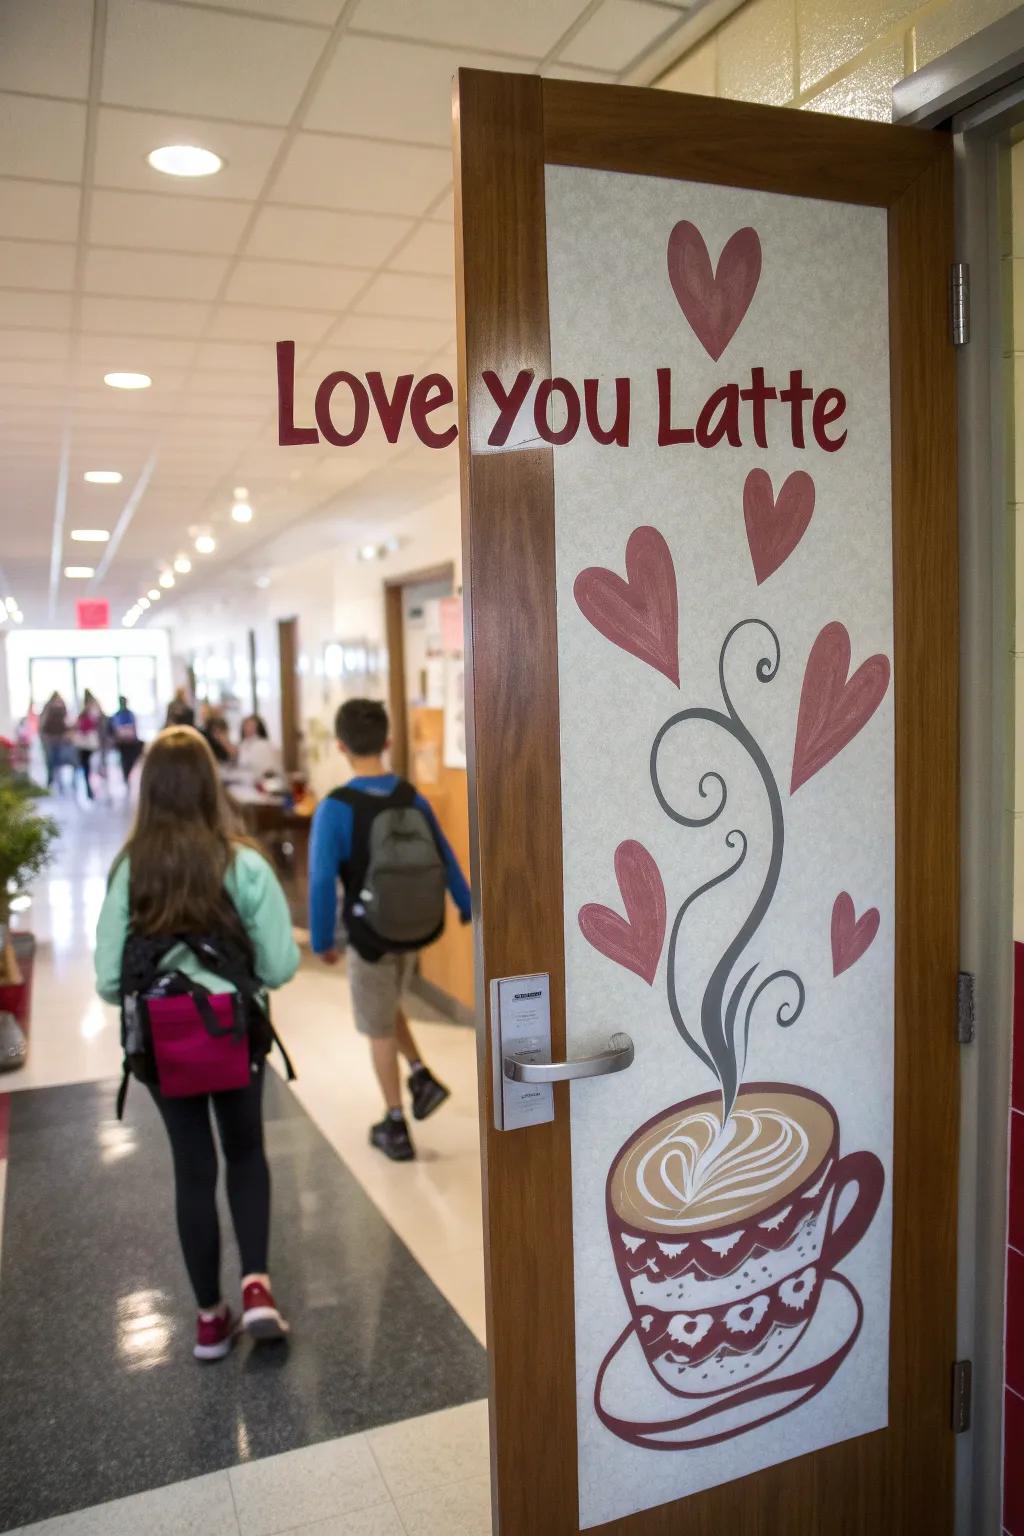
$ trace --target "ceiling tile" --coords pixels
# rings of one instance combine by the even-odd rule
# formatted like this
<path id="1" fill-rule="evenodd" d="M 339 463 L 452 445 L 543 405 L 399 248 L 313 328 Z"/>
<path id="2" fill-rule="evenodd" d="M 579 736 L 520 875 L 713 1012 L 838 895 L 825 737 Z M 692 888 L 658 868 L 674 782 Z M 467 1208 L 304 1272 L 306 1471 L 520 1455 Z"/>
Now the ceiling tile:
<path id="1" fill-rule="evenodd" d="M 228 258 L 177 253 L 166 254 L 154 251 L 125 251 L 91 247 L 86 254 L 84 287 L 87 292 L 120 297 L 130 296 L 204 301 L 215 297 L 229 266 Z"/>
<path id="2" fill-rule="evenodd" d="M 452 276 L 454 265 L 454 241 L 452 228 L 446 224 L 424 223 L 416 231 L 412 238 L 392 260 L 389 266 L 396 270 Z"/>
<path id="3" fill-rule="evenodd" d="M 27 329 L 0 329 L 0 356 L 15 358 L 65 360 L 68 354 L 69 340 L 68 335 L 52 331 L 35 331 Z"/>
<path id="4" fill-rule="evenodd" d="M 60 294 L 2 290 L 0 294 L 0 327 L 25 327 L 31 330 L 66 330 L 71 320 L 71 296 Z"/>
<path id="5" fill-rule="evenodd" d="M 247 12 L 266 17 L 318 24 L 324 26 L 331 26 L 336 21 L 345 0 L 219 0 L 220 8 Z"/>
<path id="6" fill-rule="evenodd" d="M 334 318 L 332 314 L 310 312 L 298 309 L 276 309 L 225 304 L 218 308 L 210 332 L 212 338 L 230 340 L 254 340 L 275 341 L 279 339 L 293 339 L 298 341 L 315 342 L 322 338 Z"/>
<path id="7" fill-rule="evenodd" d="M 334 339 L 316 353 L 311 363 L 298 378 L 297 388 L 311 399 L 319 382 L 330 372 L 344 370 L 360 375 L 377 370 L 389 385 L 399 375 L 418 371 L 429 349 L 421 346 L 409 350 L 388 348 L 378 345 L 372 347 Z"/>
<path id="8" fill-rule="evenodd" d="M 59 359 L 37 359 L 0 356 L 0 381 L 23 387 L 27 385 L 60 386 L 66 382 L 67 372 L 66 361 Z"/>
<path id="9" fill-rule="evenodd" d="M 420 356 L 444 344 L 450 336 L 451 325 L 443 321 L 414 318 L 387 318 L 352 314 L 342 319 L 330 342 L 331 349 L 337 349 L 340 358 L 347 344 L 372 349 L 377 347 L 419 352 Z M 338 368 L 345 366 L 342 360 L 338 362 Z"/>
<path id="10" fill-rule="evenodd" d="M 78 183 L 82 176 L 86 107 L 75 103 L 0 93 L 0 164 L 7 175 Z"/>
<path id="11" fill-rule="evenodd" d="M 222 254 L 235 252 L 249 213 L 247 203 L 180 196 L 171 197 L 135 192 L 97 190 L 92 194 L 89 239 L 94 244 L 110 243 L 140 249 Z M 0 207 L 2 203 L 2 187 L 0 183 Z"/>
<path id="12" fill-rule="evenodd" d="M 75 246 L 66 244 L 54 244 L 25 240 L 12 240 L 0 239 L 0 287 L 10 288 L 23 287 L 28 289 L 69 291 L 74 285 Z"/>
<path id="13" fill-rule="evenodd" d="M 454 189 L 448 189 L 447 194 L 436 206 L 431 208 L 429 214 L 430 221 L 442 222 L 451 227 L 454 221 Z"/>
<path id="14" fill-rule="evenodd" d="M 247 255 L 285 259 L 293 257 L 364 268 L 375 268 L 384 262 L 398 241 L 413 228 L 412 220 L 385 215 L 344 213 L 318 209 L 287 208 L 269 206 L 261 209 L 246 247 Z"/>
<path id="15" fill-rule="evenodd" d="M 174 200 L 223 197 L 253 199 L 259 195 L 284 135 L 281 129 L 214 122 L 197 117 L 179 117 L 147 112 L 129 112 L 106 106 L 97 113 L 97 134 L 94 181 L 97 186 L 140 190 L 162 194 Z M 146 162 L 146 155 L 157 146 L 181 141 L 202 145 L 221 155 L 226 163 L 220 172 L 208 178 L 182 180 L 157 172 Z M 121 244 L 114 232 L 108 238 Z M 78 180 L 77 168 L 72 179 Z"/>
<path id="16" fill-rule="evenodd" d="M 358 313 L 390 316 L 436 318 L 446 321 L 449 327 L 454 323 L 455 294 L 452 282 L 445 278 L 404 273 L 384 273 L 374 279 L 367 291 L 356 303 L 355 308 Z"/>
<path id="17" fill-rule="evenodd" d="M 174 337 L 200 336 L 209 311 L 209 305 L 172 301 L 164 302 L 147 299 L 85 296 L 82 301 L 82 329 L 95 332 L 134 335 L 162 335 Z"/>
<path id="18" fill-rule="evenodd" d="M 324 45 L 324 35 L 313 29 L 190 7 L 186 8 L 145 0 L 109 0 L 102 90 L 105 103 L 285 125 L 293 114 L 311 70 Z"/>
<path id="19" fill-rule="evenodd" d="M 663 33 L 680 24 L 680 17 L 661 5 L 651 4 L 644 0 L 604 0 L 604 4 L 572 39 L 561 54 L 561 62 L 582 65 L 605 70 L 622 71 Z"/>
<path id="20" fill-rule="evenodd" d="M 327 310 L 342 310 L 367 280 L 369 273 L 325 265 L 319 266 L 289 262 L 242 260 L 235 266 L 225 298 L 235 302 L 284 306 L 301 304 L 314 306 Z"/>
<path id="21" fill-rule="evenodd" d="M 211 369 L 222 370 L 269 371 L 271 377 L 276 377 L 276 356 L 273 343 L 204 341 L 196 356 L 196 368 L 200 371 Z"/>
<path id="22" fill-rule="evenodd" d="M 296 137 L 271 191 L 272 200 L 363 211 L 420 215 L 440 193 L 451 176 L 451 152 L 439 149 L 402 146 L 374 141 L 302 133 Z"/>
<path id="23" fill-rule="evenodd" d="M 479 0 L 360 0 L 353 21 L 354 28 L 408 38 L 418 38 L 473 48 L 491 49 L 538 59 L 547 54 L 584 8 L 586 0 L 517 0 L 517 4 L 481 4 Z"/>
<path id="24" fill-rule="evenodd" d="M 165 367 L 182 368 L 187 367 L 195 349 L 195 343 L 190 340 L 117 335 L 87 334 L 78 339 L 78 357 L 80 370 L 102 373 L 106 371 L 140 371 L 154 375 Z"/>
<path id="25" fill-rule="evenodd" d="M 210 369 L 199 369 L 192 375 L 192 390 L 216 394 L 223 399 L 235 397 L 258 397 L 267 408 L 276 403 L 276 379 L 275 356 L 272 348 L 267 347 L 262 350 L 261 357 L 262 366 L 257 369 L 241 371 Z"/>
<path id="26" fill-rule="evenodd" d="M 34 94 L 85 99 L 88 94 L 92 24 L 92 6 L 80 0 L 20 0 L 7 0 L 0 15 L 0 89 L 11 89 Z"/>
<path id="27" fill-rule="evenodd" d="M 57 184 L 0 179 L 0 230 L 8 230 L 26 238 L 74 242 L 77 238 L 79 202 L 79 188 Z"/>
<path id="28" fill-rule="evenodd" d="M 344 38 L 322 80 L 304 124 L 306 128 L 439 145 L 449 149 L 452 133 L 451 91 L 454 74 L 459 67 L 494 68 L 494 56 L 395 41 L 348 36 Z M 520 57 L 500 60 L 502 70 L 530 72 L 536 61 Z"/>
<path id="29" fill-rule="evenodd" d="M 542 72 L 545 78 L 564 80 L 583 83 L 595 83 L 602 84 L 615 83 L 618 77 L 614 70 L 600 70 L 562 63 L 547 65 Z"/>

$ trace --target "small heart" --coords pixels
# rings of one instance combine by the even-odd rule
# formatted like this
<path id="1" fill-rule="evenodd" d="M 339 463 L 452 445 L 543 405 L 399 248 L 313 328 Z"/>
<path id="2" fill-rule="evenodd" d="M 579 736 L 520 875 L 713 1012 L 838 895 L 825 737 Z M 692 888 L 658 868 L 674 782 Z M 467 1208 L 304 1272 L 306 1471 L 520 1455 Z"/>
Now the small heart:
<path id="1" fill-rule="evenodd" d="M 678 624 L 678 600 L 675 571 L 669 546 L 657 528 L 647 526 L 638 528 L 630 535 L 625 552 L 626 579 L 603 567 L 590 567 L 579 573 L 574 584 L 574 595 L 581 612 L 601 634 L 629 653 L 648 663 L 679 687 Z"/>
<path id="2" fill-rule="evenodd" d="M 679 306 L 698 339 L 711 358 L 717 362 L 728 345 L 745 315 L 758 285 L 762 261 L 761 245 L 756 231 L 748 226 L 735 231 L 722 249 L 717 268 L 713 272 L 707 247 L 701 232 L 690 221 L 679 221 L 670 232 L 667 251 L 668 276 Z"/>
<path id="3" fill-rule="evenodd" d="M 657 864 L 643 845 L 635 841 L 623 841 L 616 850 L 614 858 L 615 873 L 626 914 L 625 918 L 606 906 L 594 903 L 583 905 L 578 914 L 579 927 L 587 941 L 602 954 L 643 978 L 650 985 L 654 983 L 664 943 L 667 912 L 665 889 Z"/>
<path id="4" fill-rule="evenodd" d="M 848 678 L 851 655 L 850 637 L 843 623 L 833 622 L 823 628 L 814 642 L 806 665 L 800 700 L 791 779 L 791 794 L 822 768 L 855 737 L 875 712 L 886 693 L 890 677 L 890 662 L 884 654 L 873 654 Z"/>
<path id="5" fill-rule="evenodd" d="M 781 566 L 798 545 L 810 522 L 815 505 L 815 486 L 812 477 L 800 469 L 787 476 L 776 498 L 769 474 L 763 468 L 755 468 L 747 475 L 743 492 L 743 510 L 748 542 L 758 586 Z"/>
<path id="6" fill-rule="evenodd" d="M 878 931 L 880 921 L 879 910 L 875 907 L 868 908 L 857 920 L 853 900 L 844 890 L 836 898 L 833 906 L 831 920 L 831 943 L 833 963 L 833 975 L 837 977 L 860 959 L 872 943 Z"/>

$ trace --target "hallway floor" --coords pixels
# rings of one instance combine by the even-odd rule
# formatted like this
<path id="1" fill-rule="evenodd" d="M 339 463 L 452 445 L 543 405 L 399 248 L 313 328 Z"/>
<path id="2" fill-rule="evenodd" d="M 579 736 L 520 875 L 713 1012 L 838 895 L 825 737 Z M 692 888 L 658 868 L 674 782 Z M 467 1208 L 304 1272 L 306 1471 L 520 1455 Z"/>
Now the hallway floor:
<path id="1" fill-rule="evenodd" d="M 52 808 L 64 828 L 58 858 L 22 922 L 38 939 L 28 1063 L 0 1083 L 0 1417 L 4 1444 L 0 1530 L 66 1536 L 135 1534 L 204 1536 L 483 1536 L 490 1530 L 474 1035 L 417 1003 L 413 1022 L 423 1055 L 454 1090 L 451 1102 L 415 1132 L 419 1157 L 412 1165 L 391 1165 L 367 1145 L 367 1126 L 379 1111 L 365 1044 L 354 1032 L 344 979 L 307 956 L 296 980 L 275 999 L 275 1019 L 300 1076 L 290 1088 L 275 1071 L 267 1080 L 267 1139 L 274 1182 L 273 1278 L 295 1327 L 288 1347 L 239 1345 L 227 1361 L 204 1369 L 191 1360 L 192 1304 L 174 1234 L 168 1149 L 146 1091 L 133 1084 L 123 1125 L 115 1120 L 114 1099 L 120 1066 L 117 1016 L 92 991 L 92 940 L 109 865 L 130 823 L 124 799 L 85 805 L 57 797 Z M 225 1294 L 234 1249 L 225 1223 Z"/>

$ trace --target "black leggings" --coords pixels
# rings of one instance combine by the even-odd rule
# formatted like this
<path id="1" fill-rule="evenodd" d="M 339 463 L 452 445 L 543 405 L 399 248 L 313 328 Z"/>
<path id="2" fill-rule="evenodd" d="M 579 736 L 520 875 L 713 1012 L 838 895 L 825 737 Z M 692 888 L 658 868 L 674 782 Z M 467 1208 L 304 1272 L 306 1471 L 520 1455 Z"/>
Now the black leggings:
<path id="1" fill-rule="evenodd" d="M 269 1233 L 270 1179 L 263 1141 L 262 1106 L 263 1066 L 248 1088 L 184 1098 L 164 1098 L 156 1088 L 150 1090 L 169 1134 L 175 1173 L 177 1225 L 186 1266 L 199 1309 L 210 1310 L 220 1302 L 220 1236 L 216 1200 L 218 1164 L 210 1116 L 211 1099 L 227 1169 L 227 1194 L 241 1261 L 241 1274 L 266 1273 Z"/>

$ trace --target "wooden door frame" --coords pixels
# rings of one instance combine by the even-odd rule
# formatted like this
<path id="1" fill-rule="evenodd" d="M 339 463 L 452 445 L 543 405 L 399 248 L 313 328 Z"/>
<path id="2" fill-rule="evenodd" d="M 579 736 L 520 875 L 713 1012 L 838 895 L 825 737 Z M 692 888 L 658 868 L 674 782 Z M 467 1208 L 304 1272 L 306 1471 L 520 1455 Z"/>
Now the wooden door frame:
<path id="1" fill-rule="evenodd" d="M 470 662 L 467 713 L 477 957 L 488 1330 L 492 1381 L 492 1487 L 500 1536 L 568 1536 L 578 1530 L 576 1385 L 572 1342 L 552 1354 L 553 1335 L 537 1318 L 573 1319 L 573 1236 L 564 1218 L 571 1181 L 567 1086 L 555 1087 L 555 1121 L 512 1136 L 493 1130 L 487 1001 L 490 978 L 546 970 L 551 978 L 552 1054 L 565 1054 L 565 1020 L 553 459 L 551 447 L 488 448 L 494 403 L 480 380 L 483 369 L 550 377 L 544 191 L 545 163 L 645 174 L 883 207 L 889 211 L 896 805 L 896 902 L 894 1222 L 889 1428 L 757 1473 L 767 1536 L 785 1529 L 787 1498 L 798 1488 L 823 1511 L 832 1498 L 858 1497 L 862 1524 L 897 1535 L 951 1530 L 954 1479 L 948 1379 L 956 1342 L 956 1285 L 936 1283 L 936 1243 L 955 1275 L 958 1102 L 954 1002 L 958 955 L 958 778 L 955 754 L 937 755 L 929 743 L 957 740 L 957 566 L 956 441 L 913 441 L 906 421 L 955 423 L 954 365 L 947 331 L 947 279 L 953 252 L 952 155 L 943 135 L 709 98 L 460 70 L 454 96 L 459 385 L 464 562 Z M 687 1531 L 697 1536 L 738 1528 L 742 1482 L 710 1489 L 687 1502 Z M 602 1526 L 608 1536 L 678 1532 L 675 1504 Z M 923 1051 L 942 1085 L 938 1099 L 919 1090 L 910 1064 Z M 490 1248 L 511 1232 L 525 1236 L 515 1265 L 492 1265 Z M 905 1472 L 885 1486 L 890 1456 Z"/>
<path id="2" fill-rule="evenodd" d="M 403 598 L 406 587 L 437 581 L 449 581 L 455 589 L 455 562 L 446 562 L 402 575 L 384 578 L 385 633 L 388 656 L 388 704 L 391 734 L 390 758 L 392 770 L 405 778 L 409 771 L 409 744 L 408 711 L 405 681 L 405 651 Z"/>
<path id="3" fill-rule="evenodd" d="M 282 764 L 286 773 L 296 772 L 299 768 L 299 743 L 300 739 L 298 661 L 299 649 L 298 618 L 294 615 L 277 620 L 281 725 Z"/>

